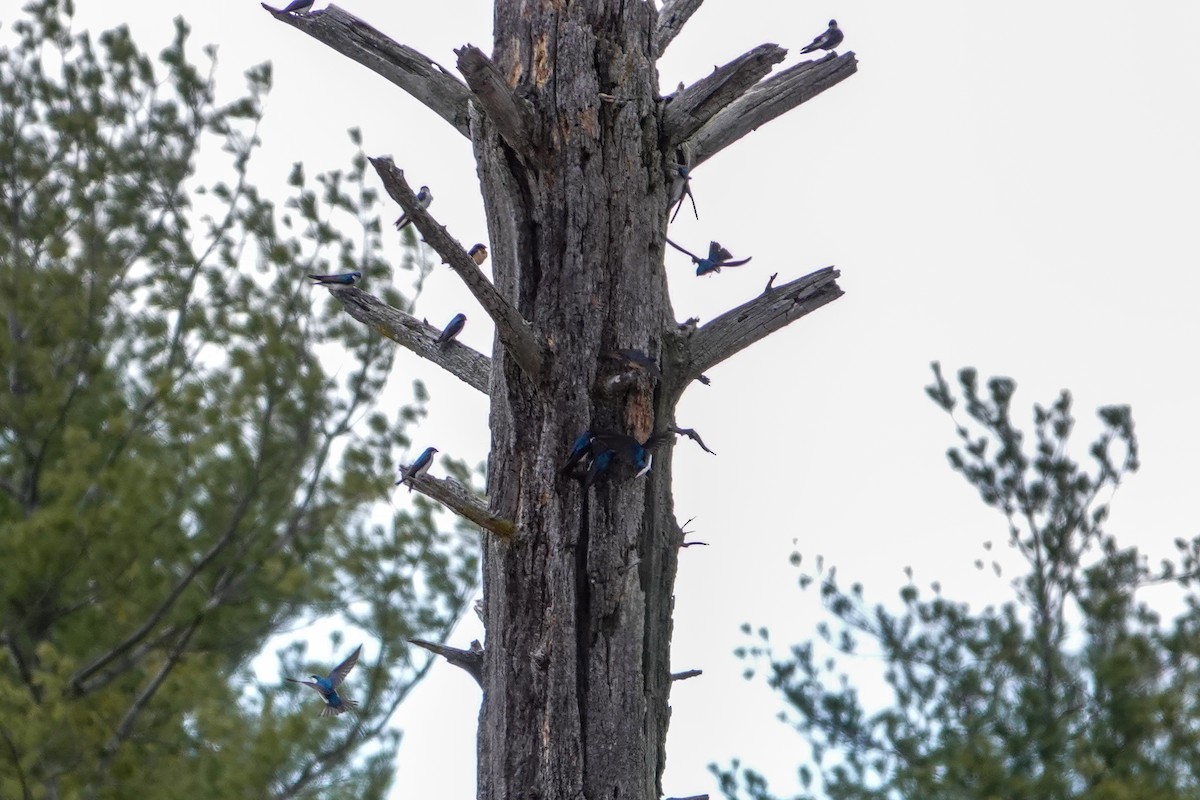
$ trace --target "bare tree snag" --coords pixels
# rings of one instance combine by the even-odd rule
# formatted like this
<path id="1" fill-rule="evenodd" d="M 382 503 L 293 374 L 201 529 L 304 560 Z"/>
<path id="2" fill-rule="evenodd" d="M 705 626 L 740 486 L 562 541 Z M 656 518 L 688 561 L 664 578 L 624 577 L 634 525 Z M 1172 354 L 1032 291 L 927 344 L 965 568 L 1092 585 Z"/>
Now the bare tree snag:
<path id="1" fill-rule="evenodd" d="M 676 521 L 671 490 L 675 437 L 655 449 L 652 470 L 640 478 L 626 464 L 589 489 L 559 472 L 573 443 L 585 431 L 610 431 L 646 442 L 652 434 L 673 431 L 708 449 L 694 430 L 678 427 L 674 410 L 683 391 L 707 369 L 841 295 L 833 267 L 775 287 L 705 325 L 677 322 L 668 294 L 664 252 L 673 176 L 663 167 L 695 149 L 696 165 L 755 128 L 854 73 L 853 53 L 807 62 L 763 79 L 784 54 L 782 46 L 762 45 L 664 101 L 655 62 L 697 7 L 700 0 L 666 0 L 660 15 L 651 2 L 495 0 L 493 53 L 466 46 L 456 51 L 470 90 L 451 79 L 435 81 L 467 111 L 487 219 L 493 280 L 489 281 L 446 230 L 416 204 L 411 189 L 390 159 L 372 159 L 385 188 L 497 324 L 497 342 L 489 361 L 450 352 L 437 362 L 479 390 L 487 366 L 491 434 L 486 505 L 469 493 L 451 494 L 448 483 L 420 475 L 414 487 L 499 535 L 483 537 L 483 613 L 487 637 L 480 675 L 483 694 L 478 747 L 479 800 L 538 798 L 649 800 L 661 797 L 669 707 L 673 592 L 680 549 L 690 545 Z M 337 290 L 348 311 L 418 352 L 425 330 L 350 290 Z M 656 368 L 638 370 L 604 355 L 622 352 Z M 390 42 L 374 42 L 375 52 L 392 52 Z M 286 20 L 305 29 L 327 23 Z"/>
<path id="2" fill-rule="evenodd" d="M 490 370 L 490 359 L 467 346 L 455 341 L 444 347 L 434 344 L 440 330 L 417 319 L 411 315 L 387 304 L 372 295 L 353 286 L 343 287 L 330 287 L 331 294 L 340 301 L 350 316 L 424 358 L 431 361 L 482 393 L 487 393 Z"/>
<path id="3" fill-rule="evenodd" d="M 759 83 L 705 124 L 691 140 L 695 147 L 694 165 L 698 165 L 749 133 L 853 75 L 857 70 L 856 56 L 852 51 L 840 55 L 830 54 L 822 59 L 802 62 Z"/>
<path id="4" fill-rule="evenodd" d="M 775 44 L 763 44 L 722 66 L 715 69 L 711 74 L 673 96 L 664 111 L 663 124 L 669 148 L 687 140 L 706 122 L 737 99 L 770 72 L 773 66 L 786 58 L 787 50 Z"/>
<path id="5" fill-rule="evenodd" d="M 530 325 L 521 315 L 496 289 L 474 262 L 460 243 L 451 237 L 443 226 L 437 224 L 430 214 L 416 202 L 416 196 L 402 174 L 390 158 L 369 158 L 379 175 L 389 196 L 398 202 L 424 239 L 458 275 L 496 325 L 498 338 L 529 377 L 535 381 L 539 379 L 545 358 L 545 348 L 538 342 Z M 493 256 L 493 265 L 499 260 Z"/>
<path id="6" fill-rule="evenodd" d="M 702 4 L 704 0 L 665 0 L 659 13 L 653 40 L 654 51 L 658 57 L 664 52 L 669 44 L 681 31 L 688 20 Z"/>
<path id="7" fill-rule="evenodd" d="M 303 15 L 285 14 L 264 2 L 262 6 L 277 19 L 311 36 L 398 86 L 444 119 L 465 136 L 470 137 L 469 116 L 470 90 L 443 67 L 414 49 L 395 42 L 365 22 L 335 5 Z"/>

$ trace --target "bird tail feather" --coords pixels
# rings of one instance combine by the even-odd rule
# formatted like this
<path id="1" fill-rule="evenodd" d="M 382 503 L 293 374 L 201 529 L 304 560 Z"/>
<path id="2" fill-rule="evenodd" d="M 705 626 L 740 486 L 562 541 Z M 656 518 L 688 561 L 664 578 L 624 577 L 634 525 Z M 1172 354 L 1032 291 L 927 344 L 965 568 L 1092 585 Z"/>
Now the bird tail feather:
<path id="1" fill-rule="evenodd" d="M 325 717 L 336 716 L 347 711 L 357 709 L 359 703 L 353 700 L 343 699 L 339 706 L 326 705 L 322 710 L 320 716 Z"/>

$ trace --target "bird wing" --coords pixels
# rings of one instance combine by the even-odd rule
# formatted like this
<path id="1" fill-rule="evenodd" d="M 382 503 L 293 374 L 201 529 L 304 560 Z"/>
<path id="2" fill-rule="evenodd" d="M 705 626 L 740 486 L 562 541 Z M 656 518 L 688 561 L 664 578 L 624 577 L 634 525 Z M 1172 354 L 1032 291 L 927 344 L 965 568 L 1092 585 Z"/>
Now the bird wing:
<path id="1" fill-rule="evenodd" d="M 322 281 L 329 281 L 338 279 L 342 277 L 338 274 L 309 274 L 306 276 L 313 280 Z"/>
<path id="2" fill-rule="evenodd" d="M 287 678 L 288 681 L 294 682 L 311 688 L 324 696 L 324 692 L 318 684 L 312 681 Z"/>
<path id="3" fill-rule="evenodd" d="M 595 437 L 605 448 L 613 450 L 624 457 L 631 463 L 637 463 L 639 453 L 643 450 L 641 443 L 635 438 L 628 435 L 616 433 L 599 433 Z"/>
<path id="4" fill-rule="evenodd" d="M 708 259 L 714 262 L 722 262 L 728 259 L 732 258 L 732 254 L 716 241 L 711 241 L 708 253 Z"/>
<path id="5" fill-rule="evenodd" d="M 747 258 L 734 261 L 725 261 L 719 264 L 720 268 L 730 267 L 734 267 L 743 265 L 749 262 L 753 257 L 747 257 Z"/>
<path id="6" fill-rule="evenodd" d="M 698 257 L 686 249 L 678 245 L 672 241 L 667 237 L 666 242 L 673 247 L 683 253 L 687 255 L 694 261 L 699 261 Z"/>
<path id="7" fill-rule="evenodd" d="M 340 685 L 355 665 L 359 657 L 361 649 L 361 643 L 350 656 L 330 672 L 328 679 L 335 688 Z"/>
<path id="8" fill-rule="evenodd" d="M 409 224 L 410 224 L 410 220 L 408 219 L 407 215 L 401 215 L 394 223 L 396 229 L 401 230 Z"/>

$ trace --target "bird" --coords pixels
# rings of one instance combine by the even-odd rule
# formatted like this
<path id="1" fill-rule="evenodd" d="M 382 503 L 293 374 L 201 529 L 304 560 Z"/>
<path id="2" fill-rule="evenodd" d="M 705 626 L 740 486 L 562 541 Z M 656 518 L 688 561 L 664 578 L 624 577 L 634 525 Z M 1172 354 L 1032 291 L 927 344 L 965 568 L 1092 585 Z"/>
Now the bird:
<path id="1" fill-rule="evenodd" d="M 483 243 L 477 243 L 470 248 L 468 254 L 477 266 L 482 265 L 486 260 L 488 256 L 488 249 Z"/>
<path id="2" fill-rule="evenodd" d="M 814 39 L 811 43 L 800 50 L 801 54 L 813 52 L 818 49 L 828 51 L 832 50 L 842 42 L 844 37 L 842 31 L 838 28 L 836 20 L 831 19 L 828 24 L 828 28 Z"/>
<path id="3" fill-rule="evenodd" d="M 344 680 L 355 665 L 359 657 L 361 650 L 361 643 L 345 660 L 331 671 L 326 679 L 316 675 L 311 675 L 312 681 L 307 681 L 289 678 L 287 680 L 311 687 L 315 691 L 322 696 L 326 704 L 320 713 L 320 717 L 336 716 L 346 711 L 355 709 L 359 705 L 356 701 L 344 698 L 337 692 L 337 688 Z"/>
<path id="4" fill-rule="evenodd" d="M 666 242 L 676 249 L 688 255 L 697 266 L 696 275 L 701 276 L 714 272 L 719 272 L 722 267 L 734 267 L 742 265 L 750 261 L 752 257 L 734 261 L 731 253 L 715 241 L 711 241 L 707 258 L 701 258 L 675 243 L 668 238 Z"/>
<path id="5" fill-rule="evenodd" d="M 401 478 L 395 485 L 399 485 L 403 483 L 408 482 L 410 494 L 413 487 L 413 479 L 428 472 L 433 460 L 433 455 L 439 451 L 433 447 L 427 447 L 410 466 L 400 466 Z"/>
<path id="6" fill-rule="evenodd" d="M 463 330 L 467 317 L 463 314 L 458 312 L 451 320 L 442 331 L 435 343 L 444 346 L 454 339 Z"/>
<path id="7" fill-rule="evenodd" d="M 644 442 L 639 442 L 635 437 L 624 434 L 609 432 L 602 432 L 595 435 L 595 439 L 603 446 L 621 456 L 639 471 L 634 477 L 640 477 L 650 471 L 653 459 L 651 450 L 666 441 L 673 435 L 667 432 L 652 435 Z"/>
<path id="8" fill-rule="evenodd" d="M 620 349 L 603 353 L 603 357 L 623 363 L 626 367 L 645 372 L 658 379 L 662 379 L 662 372 L 653 358 L 638 349 Z"/>
<path id="9" fill-rule="evenodd" d="M 599 480 L 604 477 L 611 463 L 614 452 L 610 449 L 604 449 L 594 455 L 583 481 L 583 488 L 585 491 Z"/>
<path id="10" fill-rule="evenodd" d="M 560 474 L 567 475 L 572 473 L 577 465 L 589 451 L 590 446 L 594 437 L 591 431 L 587 430 L 578 437 L 573 445 L 567 461 L 560 470 Z"/>
<path id="11" fill-rule="evenodd" d="M 362 273 L 358 271 L 336 274 L 309 274 L 306 276 L 315 281 L 315 285 L 342 285 L 347 286 L 352 285 L 357 281 L 362 279 Z"/>
<path id="12" fill-rule="evenodd" d="M 301 13 L 308 12 L 314 4 L 314 0 L 294 0 L 288 5 L 281 10 L 281 13 Z"/>
<path id="13" fill-rule="evenodd" d="M 678 161 L 672 165 L 675 173 L 672 177 L 671 198 L 671 204 L 677 204 L 670 221 L 673 222 L 682 207 L 685 198 L 689 199 L 693 208 L 694 215 L 698 221 L 698 212 L 690 185 L 690 167 L 686 162 L 686 154 L 680 148 L 677 152 Z"/>
<path id="14" fill-rule="evenodd" d="M 427 186 L 421 186 L 416 196 L 417 204 L 423 209 L 428 208 L 433 199 L 432 194 Z M 402 214 L 395 222 L 395 226 L 398 231 L 403 229 L 412 222 L 406 214 Z"/>

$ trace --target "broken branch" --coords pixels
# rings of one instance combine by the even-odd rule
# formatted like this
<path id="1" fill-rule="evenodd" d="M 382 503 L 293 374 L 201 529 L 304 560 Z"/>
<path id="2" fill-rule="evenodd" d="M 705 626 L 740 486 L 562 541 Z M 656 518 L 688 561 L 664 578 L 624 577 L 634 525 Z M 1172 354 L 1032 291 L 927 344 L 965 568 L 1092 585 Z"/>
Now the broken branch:
<path id="1" fill-rule="evenodd" d="M 694 166 L 700 164 L 749 133 L 853 75 L 857 70 L 857 61 L 853 51 L 840 55 L 830 54 L 823 59 L 803 62 L 787 69 L 757 84 L 702 126 L 692 139 L 695 149 Z"/>
<path id="2" fill-rule="evenodd" d="M 657 25 L 653 36 L 655 51 L 660 57 L 672 40 L 681 32 L 683 27 L 688 20 L 702 4 L 703 0 L 666 0 L 659 12 Z"/>
<path id="3" fill-rule="evenodd" d="M 534 137 L 536 126 L 536 117 L 530 103 L 514 93 L 497 67 L 479 48 L 469 44 L 454 51 L 458 58 L 457 66 L 490 121 L 504 141 L 518 154 L 533 162 L 538 160 Z"/>
<path id="4" fill-rule="evenodd" d="M 740 98 L 771 71 L 772 67 L 786 58 L 787 50 L 776 44 L 762 44 L 727 63 L 674 96 L 666 106 L 663 115 L 663 128 L 670 148 L 685 141 L 718 113 Z"/>
<path id="5" fill-rule="evenodd" d="M 515 526 L 513 522 L 493 514 L 488 508 L 485 501 L 467 487 L 452 478 L 440 479 L 432 477 L 426 473 L 405 478 L 404 483 L 445 506 L 469 521 L 506 539 L 510 539 L 515 533 Z"/>
<path id="6" fill-rule="evenodd" d="M 355 287 L 330 287 L 331 294 L 339 301 L 350 316 L 420 356 L 433 362 L 480 392 L 487 394 L 490 370 L 490 358 L 456 341 L 444 346 L 435 345 L 439 330 Z"/>
<path id="7" fill-rule="evenodd" d="M 689 358 L 684 368 L 688 381 L 705 371 L 765 337 L 845 294 L 835 282 L 841 272 L 830 266 L 770 290 L 712 320 L 698 329 L 688 340 Z"/>
<path id="8" fill-rule="evenodd" d="M 683 435 L 693 440 L 705 451 L 716 456 L 715 452 L 708 448 L 704 443 L 697 432 L 693 429 L 680 428 L 676 426 L 671 426 L 669 430 L 679 435 Z"/>
<path id="9" fill-rule="evenodd" d="M 688 679 L 702 675 L 702 670 L 698 669 L 693 669 L 689 670 L 670 674 L 671 681 L 679 681 Z"/>
<path id="10" fill-rule="evenodd" d="M 473 640 L 469 650 L 454 648 L 415 638 L 410 638 L 406 640 L 417 646 L 430 651 L 445 658 L 449 663 L 464 670 L 474 678 L 481 688 L 483 687 L 482 677 L 483 659 L 484 651 L 478 640 Z"/>
<path id="11" fill-rule="evenodd" d="M 528 377 L 536 383 L 540 376 L 545 358 L 545 349 L 538 341 L 531 326 L 512 305 L 508 303 L 478 267 L 459 242 L 452 237 L 417 201 L 401 170 L 387 157 L 369 159 L 379 175 L 388 194 L 399 204 L 425 240 L 460 277 L 468 289 L 495 323 L 499 340 Z"/>
<path id="12" fill-rule="evenodd" d="M 401 88 L 440 116 L 466 137 L 470 137 L 469 116 L 470 90 L 443 67 L 414 49 L 398 43 L 357 17 L 334 5 L 323 10 L 306 14 L 287 14 L 262 2 L 263 7 L 278 20 L 294 27 L 371 70 Z"/>

